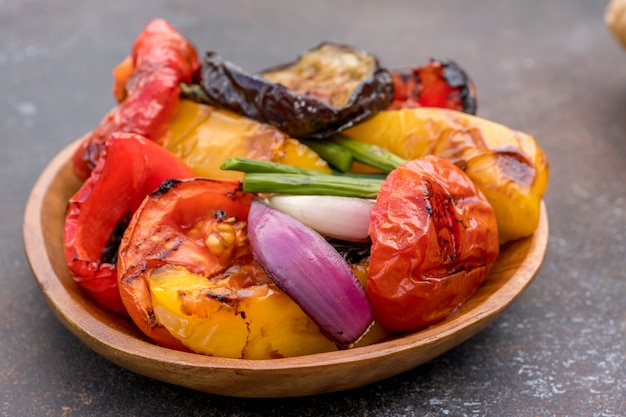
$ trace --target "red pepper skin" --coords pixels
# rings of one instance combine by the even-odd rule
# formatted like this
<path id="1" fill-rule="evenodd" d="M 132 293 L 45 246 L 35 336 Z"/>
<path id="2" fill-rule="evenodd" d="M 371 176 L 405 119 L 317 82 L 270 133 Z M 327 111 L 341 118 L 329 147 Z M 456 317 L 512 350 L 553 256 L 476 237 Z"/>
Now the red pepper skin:
<path id="1" fill-rule="evenodd" d="M 455 165 L 437 156 L 427 156 L 410 162 L 391 172 L 381 187 L 376 204 L 371 213 L 370 233 L 372 240 L 368 279 L 366 289 L 374 309 L 376 321 L 391 331 L 412 331 L 443 320 L 473 295 L 486 276 L 499 252 L 497 225 L 493 208 L 468 177 Z"/>
<path id="2" fill-rule="evenodd" d="M 199 61 L 195 47 L 163 19 L 155 19 L 148 24 L 135 41 L 130 55 L 131 63 L 126 60 L 120 65 L 132 70 L 131 74 L 118 77 L 114 86 L 114 92 L 117 99 L 122 101 L 105 115 L 100 123 L 78 148 L 73 157 L 74 171 L 78 178 L 85 180 L 98 161 L 104 143 L 111 134 L 117 131 L 137 133 L 151 140 L 158 142 L 167 130 L 167 125 L 177 110 L 180 92 L 178 87 L 181 82 L 188 83 L 192 82 L 199 68 Z"/>
<path id="3" fill-rule="evenodd" d="M 137 134 L 119 132 L 112 135 L 104 144 L 98 163 L 87 180 L 69 201 L 64 226 L 64 246 L 66 261 L 72 277 L 79 287 L 100 305 L 112 311 L 124 314 L 125 310 L 120 297 L 117 284 L 115 235 L 120 238 L 127 223 L 146 195 L 155 190 L 167 179 L 193 177 L 194 173 L 184 162 L 161 146 Z"/>
<path id="4" fill-rule="evenodd" d="M 437 60 L 433 59 L 427 65 L 391 70 L 394 88 L 394 99 L 387 110 L 396 110 L 404 108 L 429 107 L 447 108 L 471 114 L 476 114 L 477 108 L 477 97 L 475 85 L 465 71 L 455 62 L 451 60 Z"/>

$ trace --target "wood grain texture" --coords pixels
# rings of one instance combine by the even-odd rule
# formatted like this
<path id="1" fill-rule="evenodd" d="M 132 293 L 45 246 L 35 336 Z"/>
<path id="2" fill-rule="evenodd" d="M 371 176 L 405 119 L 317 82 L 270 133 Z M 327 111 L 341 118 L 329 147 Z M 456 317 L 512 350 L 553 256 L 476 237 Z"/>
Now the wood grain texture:
<path id="1" fill-rule="evenodd" d="M 504 245 L 494 268 L 476 294 L 451 317 L 427 329 L 373 345 L 347 350 L 291 358 L 267 360 L 249 360 L 218 358 L 175 351 L 154 345 L 130 321 L 103 310 L 83 297 L 67 272 L 63 252 L 63 222 L 67 201 L 80 185 L 72 173 L 70 160 L 78 140 L 57 154 L 40 176 L 32 191 L 25 210 L 23 233 L 26 254 L 42 294 L 55 315 L 71 332 L 92 349 L 115 364 L 142 375 L 166 382 L 209 393 L 238 397 L 263 398 L 300 396 L 345 390 L 369 384 L 414 368 L 458 345 L 484 328 L 521 295 L 537 274 L 543 261 L 548 241 L 548 223 L 546 207 L 542 202 L 540 225 L 534 236 Z"/>

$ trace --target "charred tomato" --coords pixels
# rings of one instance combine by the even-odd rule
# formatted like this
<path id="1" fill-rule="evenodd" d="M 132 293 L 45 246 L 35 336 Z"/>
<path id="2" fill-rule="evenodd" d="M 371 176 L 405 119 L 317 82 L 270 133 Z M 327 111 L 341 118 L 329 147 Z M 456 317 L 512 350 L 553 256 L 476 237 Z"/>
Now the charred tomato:
<path id="1" fill-rule="evenodd" d="M 373 305 L 376 322 L 393 331 L 411 331 L 433 324 L 444 319 L 473 295 L 489 271 L 499 253 L 498 232 L 493 208 L 468 177 L 455 165 L 439 157 L 428 156 L 407 163 L 392 171 L 383 183 L 371 215 L 370 233 L 372 242 L 366 291 Z"/>

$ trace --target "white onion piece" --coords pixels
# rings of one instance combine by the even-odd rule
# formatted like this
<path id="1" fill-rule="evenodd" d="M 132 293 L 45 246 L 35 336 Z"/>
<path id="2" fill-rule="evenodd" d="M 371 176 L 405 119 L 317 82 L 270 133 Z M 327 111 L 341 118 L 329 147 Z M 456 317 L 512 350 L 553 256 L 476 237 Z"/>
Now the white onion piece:
<path id="1" fill-rule="evenodd" d="M 367 240 L 369 236 L 370 212 L 375 204 L 375 200 L 352 197 L 317 195 L 274 195 L 265 199 L 270 206 L 290 215 L 323 235 L 349 241 L 362 241 Z"/>
<path id="2" fill-rule="evenodd" d="M 367 330 L 373 321 L 373 310 L 364 289 L 348 265 L 334 248 L 318 233 L 287 214 L 270 207 L 256 199 L 252 202 L 248 218 L 248 235 L 253 254 L 279 288 L 292 298 L 300 307 L 318 326 L 321 332 L 338 346 L 345 349 L 357 341 Z"/>

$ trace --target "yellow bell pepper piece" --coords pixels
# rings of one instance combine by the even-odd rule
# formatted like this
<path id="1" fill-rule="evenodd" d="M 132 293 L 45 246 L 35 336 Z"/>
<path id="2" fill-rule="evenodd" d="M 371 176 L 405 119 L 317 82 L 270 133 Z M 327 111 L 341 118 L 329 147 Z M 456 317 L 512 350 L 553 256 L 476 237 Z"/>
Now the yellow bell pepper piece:
<path id="1" fill-rule="evenodd" d="M 197 103 L 184 99 L 180 103 L 176 114 L 171 122 L 164 140 L 164 146 L 187 163 L 198 176 L 212 178 L 241 179 L 244 175 L 235 171 L 223 171 L 219 167 L 227 157 L 243 157 L 278 162 L 299 167 L 318 170 L 325 173 L 331 173 L 329 166 L 316 152 L 272 126 L 260 123 L 238 115 L 232 112 Z"/>
<path id="2" fill-rule="evenodd" d="M 384 148 L 406 159 L 414 159 L 429 154 L 439 155 L 451 161 L 465 171 L 492 204 L 496 214 L 500 242 L 503 243 L 532 235 L 538 225 L 541 201 L 547 187 L 549 172 L 548 159 L 533 137 L 500 124 L 458 111 L 435 108 L 416 108 L 380 112 L 373 117 L 343 132 L 347 136 Z"/>
<path id="3" fill-rule="evenodd" d="M 379 342 L 389 338 L 393 334 L 375 321 L 374 321 L 370 327 L 366 332 L 354 345 L 354 347 L 358 347 L 365 346 Z M 364 260 L 360 263 L 354 264 L 350 264 L 351 269 L 363 287 L 366 287 L 368 272 L 368 268 L 369 260 Z"/>
<path id="4" fill-rule="evenodd" d="M 297 356 L 336 350 L 335 345 L 319 332 L 318 328 L 286 294 L 279 289 L 267 277 L 267 282 L 254 285 L 239 285 L 230 277 L 212 280 L 193 273 L 182 267 L 169 265 L 152 271 L 147 276 L 156 319 L 175 337 L 195 352 L 213 356 L 249 359 L 265 359 Z"/>

